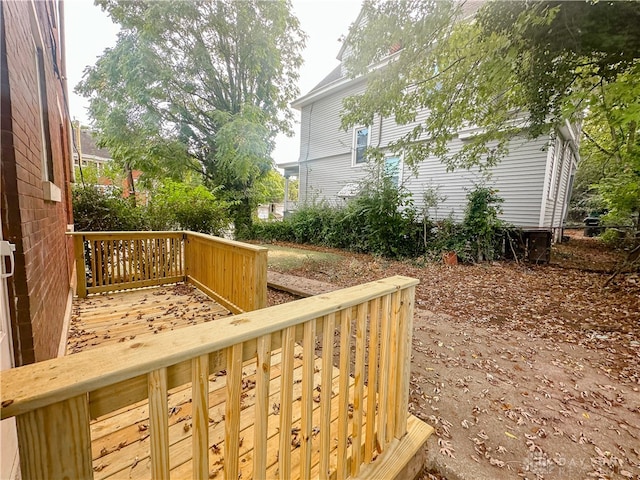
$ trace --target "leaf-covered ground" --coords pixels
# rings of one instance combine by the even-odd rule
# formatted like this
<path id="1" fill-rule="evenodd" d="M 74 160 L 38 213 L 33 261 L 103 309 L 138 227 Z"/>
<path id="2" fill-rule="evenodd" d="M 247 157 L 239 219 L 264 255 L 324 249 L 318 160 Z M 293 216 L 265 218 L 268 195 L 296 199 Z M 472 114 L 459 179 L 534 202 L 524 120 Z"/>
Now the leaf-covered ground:
<path id="1" fill-rule="evenodd" d="M 347 286 L 397 274 L 418 278 L 414 332 L 410 407 L 413 413 L 437 428 L 430 442 L 424 478 L 507 479 L 640 478 L 640 278 L 636 272 L 619 275 L 607 288 L 602 287 L 622 255 L 605 249 L 597 239 L 587 239 L 575 232 L 569 243 L 554 247 L 552 264 L 542 266 L 499 262 L 490 264 L 450 266 L 393 261 L 325 249 L 343 256 L 343 261 L 305 263 L 287 273 Z M 271 292 L 273 304 L 291 300 L 292 296 Z"/>

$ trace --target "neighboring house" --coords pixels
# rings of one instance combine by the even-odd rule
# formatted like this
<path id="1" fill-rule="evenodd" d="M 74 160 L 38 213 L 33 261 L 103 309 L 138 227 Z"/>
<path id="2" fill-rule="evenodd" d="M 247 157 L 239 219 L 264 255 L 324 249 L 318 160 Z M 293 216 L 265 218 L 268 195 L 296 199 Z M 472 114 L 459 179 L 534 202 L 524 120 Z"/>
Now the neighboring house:
<path id="1" fill-rule="evenodd" d="M 6 1 L 0 3 L 1 125 L 1 224 L 0 235 L 3 273 L 0 277 L 0 296 L 2 369 L 54 358 L 63 352 L 67 324 L 71 315 L 72 289 L 74 266 L 73 241 L 64 233 L 73 229 L 70 183 L 73 174 L 70 147 L 70 130 L 65 79 L 64 19 L 61 1 Z M 14 427 L 10 419 L 2 421 L 0 478 L 12 478 L 15 474 L 16 444 Z"/>
<path id="2" fill-rule="evenodd" d="M 76 144 L 73 153 L 74 166 L 80 167 L 80 157 L 82 161 L 81 167 L 95 168 L 98 176 L 98 185 L 111 185 L 111 181 L 103 176 L 108 163 L 112 160 L 110 152 L 105 148 L 98 148 L 96 141 L 92 131 L 76 122 L 74 129 Z"/>
<path id="3" fill-rule="evenodd" d="M 107 189 L 114 186 L 113 180 L 107 174 L 108 164 L 113 160 L 108 149 L 98 147 L 95 135 L 91 130 L 77 123 L 74 125 L 75 145 L 73 153 L 74 166 L 79 170 L 80 164 L 83 168 L 88 168 L 95 169 L 97 176 L 97 186 L 103 189 Z M 118 186 L 122 188 L 123 196 L 128 198 L 131 193 L 130 182 L 133 181 L 136 193 L 137 203 L 146 204 L 148 200 L 147 192 L 140 192 L 137 187 L 138 179 L 142 175 L 142 171 L 138 170 L 131 170 L 131 177 L 125 176 Z M 81 178 L 77 178 L 76 181 L 81 183 Z M 89 183 L 88 178 L 85 178 L 85 182 Z"/>
<path id="4" fill-rule="evenodd" d="M 399 125 L 392 118 L 376 116 L 372 125 L 363 125 L 344 131 L 340 126 L 340 115 L 344 98 L 364 92 L 366 85 L 366 77 L 347 78 L 341 63 L 306 95 L 293 102 L 292 106 L 301 111 L 301 143 L 298 163 L 299 187 L 299 199 L 302 204 L 323 201 L 339 205 L 358 193 L 358 184 L 367 174 L 364 152 L 367 146 L 384 147 L 412 129 L 417 124 Z M 516 139 L 511 142 L 509 155 L 497 166 L 491 170 L 492 176 L 489 185 L 499 191 L 499 196 L 504 198 L 502 218 L 516 226 L 554 229 L 558 238 L 566 215 L 574 175 L 578 159 L 578 131 L 567 124 L 549 135 L 532 140 Z M 477 171 L 463 170 L 448 172 L 438 157 L 430 157 L 421 162 L 416 176 L 403 167 L 402 157 L 390 154 L 386 159 L 386 169 L 394 173 L 396 181 L 408 188 L 418 209 L 422 208 L 424 192 L 435 188 L 444 199 L 437 208 L 429 211 L 431 218 L 441 219 L 451 214 L 458 220 L 462 219 L 466 202 L 466 195 L 481 178 Z M 460 132 L 451 142 L 451 151 L 455 150 L 474 134 L 474 129 L 470 128 Z M 341 62 L 352 53 L 347 38 L 337 57 Z M 401 51 L 392 50 L 391 54 L 401 55 Z M 423 117 L 418 112 L 417 122 Z"/>

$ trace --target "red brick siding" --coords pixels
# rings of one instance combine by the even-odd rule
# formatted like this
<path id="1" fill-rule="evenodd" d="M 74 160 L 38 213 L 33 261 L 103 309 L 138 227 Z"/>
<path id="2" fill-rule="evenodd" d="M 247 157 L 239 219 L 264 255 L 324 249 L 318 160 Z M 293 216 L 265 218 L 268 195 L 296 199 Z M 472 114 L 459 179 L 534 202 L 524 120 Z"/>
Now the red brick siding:
<path id="1" fill-rule="evenodd" d="M 55 74 L 47 7 L 51 13 L 55 7 L 52 2 L 2 1 L 6 54 L 2 67 L 7 69 L 9 86 L 8 99 L 3 98 L 3 170 L 2 218 L 4 237 L 17 244 L 16 273 L 10 285 L 12 325 L 17 365 L 56 357 L 61 336 L 73 268 L 73 243 L 65 236 L 66 226 L 71 218 L 70 209 L 69 168 L 68 123 L 61 83 Z M 43 43 L 51 144 L 54 163 L 54 182 L 62 191 L 62 202 L 44 201 L 41 123 L 34 39 L 38 33 L 34 31 L 30 12 L 35 4 Z M 4 118 L 7 107 L 10 111 L 10 119 Z M 61 61 L 59 50 L 56 58 L 59 65 Z M 14 164 L 5 169 L 5 162 Z M 56 39 L 58 34 L 54 28 L 53 34 Z M 6 137 L 10 145 L 4 143 Z"/>

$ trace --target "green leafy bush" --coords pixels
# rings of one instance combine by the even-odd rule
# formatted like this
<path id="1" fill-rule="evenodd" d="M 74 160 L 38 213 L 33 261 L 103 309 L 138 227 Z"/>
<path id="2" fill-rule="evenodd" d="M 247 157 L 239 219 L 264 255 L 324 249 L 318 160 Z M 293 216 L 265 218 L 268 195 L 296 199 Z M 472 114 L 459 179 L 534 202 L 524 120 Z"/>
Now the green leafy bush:
<path id="1" fill-rule="evenodd" d="M 251 236 L 253 238 L 268 242 L 277 241 L 295 241 L 291 221 L 262 221 L 254 222 L 252 229 Z"/>
<path id="2" fill-rule="evenodd" d="M 214 194 L 201 185 L 197 186 L 184 183 L 167 180 L 152 194 L 151 200 L 148 206 L 135 206 L 131 200 L 122 197 L 122 191 L 118 189 L 106 190 L 94 186 L 76 187 L 73 191 L 73 204 L 75 228 L 78 231 L 161 230 L 182 229 L 217 235 L 221 233 L 230 224 L 229 210 L 230 204 L 217 199 Z"/>
<path id="3" fill-rule="evenodd" d="M 329 246 L 390 257 L 407 257 L 419 255 L 424 249 L 422 240 L 423 224 L 419 222 L 409 193 L 402 187 L 396 186 L 387 175 L 382 175 L 365 183 L 359 195 L 343 207 L 335 207 L 324 204 L 305 206 L 292 214 L 281 222 L 259 222 L 255 224 L 252 237 L 266 241 L 280 240 Z"/>
<path id="4" fill-rule="evenodd" d="M 500 204 L 504 201 L 497 194 L 496 190 L 483 186 L 477 186 L 467 194 L 468 201 L 463 222 L 463 226 L 466 239 L 473 247 L 471 254 L 475 261 L 492 260 L 499 258 L 502 247 L 502 234 L 505 224 L 497 217 L 501 212 Z"/>
<path id="5" fill-rule="evenodd" d="M 123 198 L 121 189 L 101 189 L 95 185 L 75 186 L 72 194 L 75 231 L 109 231 L 132 230 L 147 230 L 148 226 L 143 209 L 137 208 L 130 200 Z"/>
<path id="6" fill-rule="evenodd" d="M 149 221 L 154 230 L 173 229 L 190 230 L 209 234 L 218 235 L 230 224 L 230 203 L 217 199 L 214 193 L 201 185 L 196 186 L 185 183 L 165 180 L 159 188 L 153 193 L 151 201 L 147 209 Z"/>

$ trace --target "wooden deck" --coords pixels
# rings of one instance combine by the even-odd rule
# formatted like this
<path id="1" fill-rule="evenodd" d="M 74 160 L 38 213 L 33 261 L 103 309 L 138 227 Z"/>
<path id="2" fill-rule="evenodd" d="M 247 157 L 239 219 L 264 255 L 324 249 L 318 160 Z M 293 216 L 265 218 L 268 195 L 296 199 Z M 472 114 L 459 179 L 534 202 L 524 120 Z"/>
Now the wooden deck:
<path id="1" fill-rule="evenodd" d="M 72 354 L 116 343 L 122 343 L 167 331 L 207 322 L 214 328 L 216 320 L 232 314 L 191 285 L 179 284 L 106 294 L 97 294 L 75 301 L 67 352 Z M 152 478 L 149 402 L 145 400 L 92 420 L 90 426 L 92 464 L 95 479 L 117 478 L 138 479 Z M 169 458 L 171 478 L 193 478 L 192 443 L 192 386 L 189 382 L 168 392 Z M 223 478 L 227 373 L 223 371 L 209 376 L 208 414 L 209 422 L 209 478 Z M 272 351 L 269 387 L 269 410 L 267 422 L 267 439 L 266 478 L 279 478 L 278 459 L 281 442 L 279 438 L 281 394 L 282 349 Z M 291 450 L 291 473 L 300 471 L 302 411 L 303 348 L 296 343 L 293 361 L 290 446 Z M 311 441 L 311 477 L 320 477 L 320 447 L 322 359 L 314 354 L 314 393 L 312 414 L 313 434 Z M 238 449 L 240 478 L 253 478 L 254 416 L 244 415 L 241 422 Z M 332 372 L 330 440 L 331 462 L 329 470 L 336 472 L 340 402 L 338 393 L 340 386 L 340 370 L 334 367 Z M 409 415 L 407 439 L 413 441 L 405 455 L 397 454 L 398 468 L 406 464 L 406 459 L 415 455 L 431 432 L 431 428 Z M 243 363 L 242 376 L 241 410 L 254 409 L 256 400 L 256 364 L 255 360 Z M 351 469 L 352 448 L 349 441 L 347 452 L 347 468 Z M 354 381 L 352 377 L 349 382 L 349 398 L 354 399 Z M 363 411 L 362 436 L 367 430 L 367 412 Z M 367 389 L 361 402 L 367 406 Z M 373 459 L 379 455 L 374 451 Z M 349 410 L 354 408 L 350 401 Z"/>
<path id="2" fill-rule="evenodd" d="M 230 311 L 215 302 L 190 284 L 179 283 L 171 285 L 104 294 L 91 295 L 85 298 L 75 298 L 67 346 L 67 354 L 77 353 L 91 348 L 130 341 L 142 335 L 159 333 L 211 321 L 231 315 Z"/>

